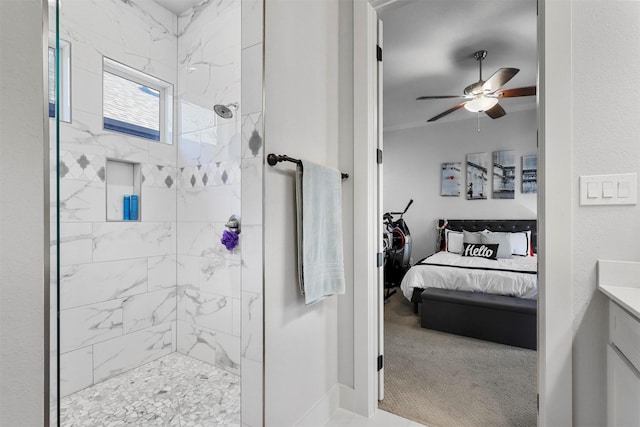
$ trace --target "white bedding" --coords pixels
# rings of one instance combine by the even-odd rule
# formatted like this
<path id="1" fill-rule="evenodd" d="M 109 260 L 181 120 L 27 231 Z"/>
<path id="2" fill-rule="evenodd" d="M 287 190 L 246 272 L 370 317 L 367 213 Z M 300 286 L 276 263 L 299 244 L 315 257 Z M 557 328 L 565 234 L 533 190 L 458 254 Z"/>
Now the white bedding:
<path id="1" fill-rule="evenodd" d="M 492 260 L 476 257 L 464 257 L 458 254 L 443 251 L 435 254 L 422 261 L 424 263 L 443 264 L 448 266 L 438 266 L 417 264 L 411 267 L 404 277 L 401 283 L 401 289 L 406 298 L 411 300 L 414 288 L 437 288 L 470 291 L 519 297 L 530 299 L 537 299 L 537 274 L 521 273 L 506 270 L 537 272 L 537 256 L 527 257 L 515 256 L 511 258 Z M 473 269 L 466 267 L 481 268 Z"/>

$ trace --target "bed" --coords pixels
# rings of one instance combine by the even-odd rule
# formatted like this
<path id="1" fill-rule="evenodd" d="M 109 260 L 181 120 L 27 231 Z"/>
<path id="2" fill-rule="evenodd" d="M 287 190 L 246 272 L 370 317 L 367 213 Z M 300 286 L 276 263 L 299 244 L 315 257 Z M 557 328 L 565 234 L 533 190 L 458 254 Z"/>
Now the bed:
<path id="1" fill-rule="evenodd" d="M 447 226 L 441 230 L 440 251 L 416 263 L 407 273 L 401 282 L 401 289 L 405 297 L 414 303 L 414 311 L 418 313 L 418 304 L 422 304 L 422 327 L 528 348 L 536 348 L 537 267 L 536 220 L 449 220 Z M 465 233 L 465 238 L 478 238 L 483 233 L 487 242 L 497 238 L 526 239 L 526 253 L 518 246 L 525 243 L 513 243 L 513 251 L 519 253 L 494 259 L 472 256 L 463 256 L 466 252 L 454 253 L 461 248 L 453 249 L 454 239 L 463 239 L 460 235 L 464 229 L 475 236 Z M 465 250 L 476 248 L 465 242 Z M 511 252 L 509 245 L 505 244 L 503 249 Z M 439 227 L 443 227 L 445 220 L 439 220 Z M 499 246 L 486 245 L 497 250 Z"/>

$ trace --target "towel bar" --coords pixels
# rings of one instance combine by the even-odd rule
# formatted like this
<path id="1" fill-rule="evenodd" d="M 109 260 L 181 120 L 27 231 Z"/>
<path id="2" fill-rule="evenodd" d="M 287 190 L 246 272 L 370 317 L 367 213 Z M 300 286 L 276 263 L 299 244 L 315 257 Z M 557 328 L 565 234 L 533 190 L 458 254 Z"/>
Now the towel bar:
<path id="1" fill-rule="evenodd" d="M 273 166 L 280 162 L 286 161 L 294 163 L 298 165 L 302 165 L 302 161 L 298 159 L 292 158 L 286 155 L 276 155 L 272 153 L 267 155 L 267 163 L 271 166 Z M 350 176 L 345 173 L 341 173 L 342 179 L 346 179 Z"/>

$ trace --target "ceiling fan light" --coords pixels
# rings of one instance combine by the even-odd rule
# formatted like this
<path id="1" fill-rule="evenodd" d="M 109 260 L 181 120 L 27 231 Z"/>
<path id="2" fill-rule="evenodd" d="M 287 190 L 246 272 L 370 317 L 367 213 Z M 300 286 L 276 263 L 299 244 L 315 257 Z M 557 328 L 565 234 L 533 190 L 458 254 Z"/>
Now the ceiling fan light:
<path id="1" fill-rule="evenodd" d="M 464 108 L 472 112 L 481 112 L 486 111 L 490 109 L 495 106 L 498 102 L 498 98 L 491 98 L 480 95 L 469 101 L 465 103 Z"/>

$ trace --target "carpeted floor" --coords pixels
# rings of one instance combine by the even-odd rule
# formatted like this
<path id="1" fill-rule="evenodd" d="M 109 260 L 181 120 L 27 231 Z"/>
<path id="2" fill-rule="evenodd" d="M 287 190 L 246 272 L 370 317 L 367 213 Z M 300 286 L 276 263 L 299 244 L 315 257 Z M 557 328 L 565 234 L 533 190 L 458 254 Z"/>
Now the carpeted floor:
<path id="1" fill-rule="evenodd" d="M 528 350 L 439 332 L 421 328 L 419 315 L 414 314 L 412 305 L 398 291 L 385 306 L 385 399 L 378 405 L 382 409 L 432 427 L 536 426 L 536 351 Z"/>

